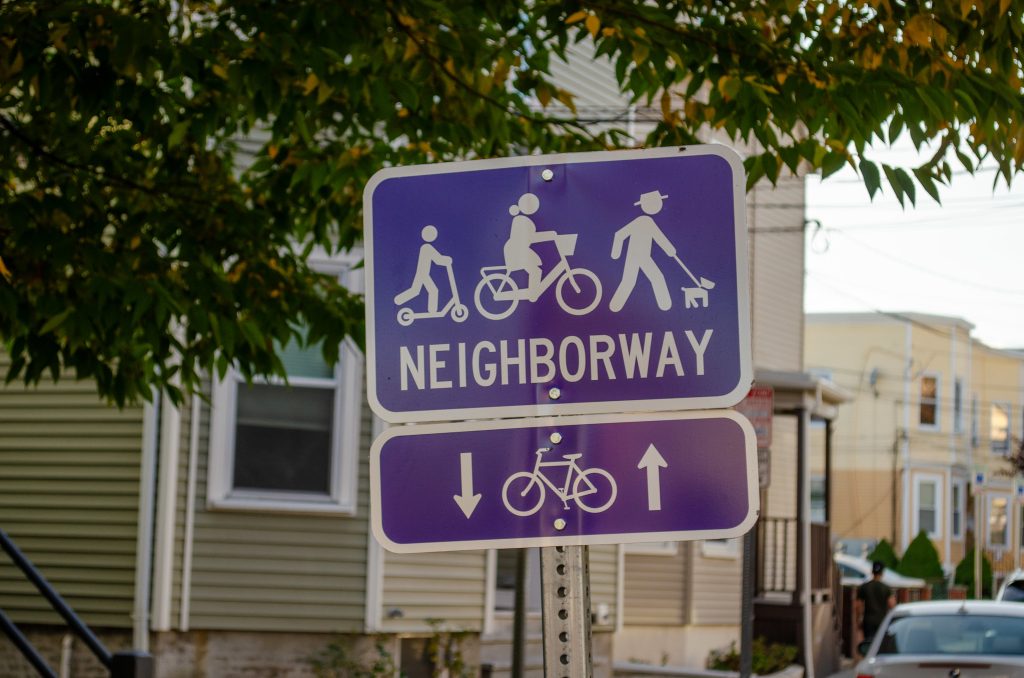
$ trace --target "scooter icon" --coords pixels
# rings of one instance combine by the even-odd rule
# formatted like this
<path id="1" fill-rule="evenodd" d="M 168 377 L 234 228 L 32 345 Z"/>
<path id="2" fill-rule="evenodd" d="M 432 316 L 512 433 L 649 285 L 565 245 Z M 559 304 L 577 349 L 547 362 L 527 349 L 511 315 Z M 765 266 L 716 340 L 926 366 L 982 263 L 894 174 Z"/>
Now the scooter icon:
<path id="1" fill-rule="evenodd" d="M 450 285 L 451 295 L 447 303 L 441 308 L 435 311 L 426 310 L 417 312 L 408 307 L 399 308 L 397 319 L 400 325 L 409 327 L 416 319 L 431 318 L 439 318 L 448 315 L 457 322 L 464 322 L 468 317 L 468 307 L 461 303 L 451 263 L 444 264 Z"/>

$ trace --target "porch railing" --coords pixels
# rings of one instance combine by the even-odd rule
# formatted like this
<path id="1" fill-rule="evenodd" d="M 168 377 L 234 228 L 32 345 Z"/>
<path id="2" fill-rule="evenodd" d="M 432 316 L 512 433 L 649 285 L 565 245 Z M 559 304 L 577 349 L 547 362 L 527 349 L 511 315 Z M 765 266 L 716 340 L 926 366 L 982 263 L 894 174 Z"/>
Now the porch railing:
<path id="1" fill-rule="evenodd" d="M 757 577 L 758 594 L 795 593 L 799 588 L 798 577 L 799 567 L 797 547 L 798 543 L 798 523 L 796 518 L 783 518 L 763 517 L 757 523 L 758 568 Z M 826 523 L 811 523 L 810 570 L 811 588 L 813 592 L 830 595 L 833 587 L 833 565 L 830 541 L 830 526 Z"/>
<path id="2" fill-rule="evenodd" d="M 153 674 L 153 657 L 147 653 L 136 651 L 111 653 L 15 544 L 4 530 L 0 529 L 0 546 L 50 605 L 64 620 L 70 629 L 89 649 L 98 660 L 110 673 L 111 678 L 150 678 Z M 57 674 L 6 613 L 0 608 L 0 630 L 9 637 L 19 651 L 40 675 L 46 678 L 57 678 Z"/>

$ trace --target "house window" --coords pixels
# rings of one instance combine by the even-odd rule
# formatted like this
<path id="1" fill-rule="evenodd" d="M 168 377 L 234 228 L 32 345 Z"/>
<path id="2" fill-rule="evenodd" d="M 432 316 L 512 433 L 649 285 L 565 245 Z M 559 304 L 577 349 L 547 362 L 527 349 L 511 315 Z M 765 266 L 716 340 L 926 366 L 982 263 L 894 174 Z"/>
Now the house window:
<path id="1" fill-rule="evenodd" d="M 701 541 L 701 552 L 702 556 L 710 558 L 717 558 L 736 559 L 739 555 L 739 539 L 713 539 Z"/>
<path id="2" fill-rule="evenodd" d="M 988 542 L 989 546 L 999 548 L 1005 548 L 1008 544 L 1008 498 L 999 496 L 992 496 L 989 502 L 988 531 Z"/>
<path id="3" fill-rule="evenodd" d="M 938 408 L 939 386 L 938 375 L 928 375 L 921 376 L 919 406 L 919 424 L 921 428 L 927 428 L 934 429 L 938 428 Z"/>
<path id="4" fill-rule="evenodd" d="M 953 425 L 954 433 L 962 433 L 963 429 L 963 387 L 961 379 L 955 379 L 954 383 L 953 406 Z"/>
<path id="5" fill-rule="evenodd" d="M 918 476 L 915 485 L 915 522 L 913 534 L 917 534 L 923 530 L 931 539 L 940 537 L 941 496 L 942 478 L 938 476 Z"/>
<path id="6" fill-rule="evenodd" d="M 990 439 L 992 452 L 1005 455 L 1009 452 L 1010 429 L 1010 406 L 1006 403 L 992 403 L 990 411 Z"/>
<path id="7" fill-rule="evenodd" d="M 514 612 L 515 601 L 517 566 L 518 556 L 521 550 L 525 556 L 524 565 L 524 599 L 527 612 L 540 612 L 542 603 L 541 589 L 540 551 L 537 547 L 526 549 L 500 549 L 495 551 L 495 588 L 494 607 L 495 611 Z"/>
<path id="8" fill-rule="evenodd" d="M 362 355 L 349 341 L 341 347 L 339 363 L 331 368 L 323 359 L 320 346 L 301 347 L 293 341 L 278 350 L 288 377 L 287 381 L 275 378 L 248 383 L 233 368 L 214 384 L 212 396 L 208 501 L 213 508 L 348 513 L 355 512 L 361 411 Z"/>
<path id="9" fill-rule="evenodd" d="M 955 539 L 962 539 L 963 537 L 965 498 L 965 483 L 961 480 L 955 480 L 951 486 L 951 536 Z"/>
<path id="10" fill-rule="evenodd" d="M 972 447 L 978 447 L 980 434 L 979 409 L 978 398 L 977 394 L 972 394 L 971 403 L 971 443 Z"/>
<path id="11" fill-rule="evenodd" d="M 1024 506 L 1020 506 L 1018 509 L 1018 524 L 1020 532 L 1018 544 L 1024 545 Z"/>
<path id="12" fill-rule="evenodd" d="M 826 491 L 825 478 L 822 476 L 812 476 L 810 479 L 810 519 L 812 523 L 824 523 L 826 519 L 825 517 L 826 501 Z"/>
<path id="13" fill-rule="evenodd" d="M 664 542 L 648 542 L 628 543 L 624 545 L 626 554 L 645 555 L 662 555 L 673 556 L 678 554 L 678 542 L 670 541 Z"/>

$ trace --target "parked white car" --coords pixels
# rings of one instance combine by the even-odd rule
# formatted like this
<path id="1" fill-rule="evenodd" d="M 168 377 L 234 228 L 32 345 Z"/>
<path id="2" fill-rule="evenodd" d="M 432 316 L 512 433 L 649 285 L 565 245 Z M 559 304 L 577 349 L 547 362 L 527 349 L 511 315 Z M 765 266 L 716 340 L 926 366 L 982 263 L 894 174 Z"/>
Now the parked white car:
<path id="1" fill-rule="evenodd" d="M 961 601 L 931 601 L 900 604 L 889 612 L 873 641 L 862 643 L 858 650 L 865 656 L 856 666 L 854 675 L 866 678 L 907 678 L 947 676 L 964 678 L 1024 676 L 1024 605 L 1012 605 L 990 601 L 965 600 Z"/>
<path id="2" fill-rule="evenodd" d="M 833 558 L 840 570 L 842 586 L 858 586 L 872 578 L 872 562 L 866 559 L 842 553 L 836 553 Z M 917 589 L 924 588 L 928 585 L 923 579 L 901 575 L 888 568 L 883 571 L 882 582 L 891 588 L 908 588 Z"/>
<path id="3" fill-rule="evenodd" d="M 996 596 L 996 601 L 1015 602 L 1024 602 L 1024 570 L 1018 569 L 1009 574 L 1003 582 Z"/>

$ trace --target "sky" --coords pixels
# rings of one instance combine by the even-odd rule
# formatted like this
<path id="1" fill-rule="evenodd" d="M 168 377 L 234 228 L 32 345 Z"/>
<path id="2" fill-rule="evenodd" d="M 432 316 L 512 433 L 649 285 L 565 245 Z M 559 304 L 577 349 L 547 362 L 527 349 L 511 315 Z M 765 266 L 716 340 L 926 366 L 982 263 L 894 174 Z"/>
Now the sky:
<path id="1" fill-rule="evenodd" d="M 957 173 L 955 160 L 952 184 L 940 188 L 941 206 L 918 187 L 917 205 L 902 208 L 882 175 L 884 194 L 876 194 L 873 203 L 855 172 L 847 168 L 822 181 L 819 175 L 808 176 L 806 188 L 806 219 L 820 221 L 821 229 L 809 224 L 806 239 L 805 312 L 917 312 L 959 317 L 975 325 L 973 336 L 994 348 L 1024 348 L 1024 175 L 1017 178 L 1009 190 L 1002 179 L 993 190 L 994 169 L 984 166 L 975 174 Z M 912 147 L 898 145 L 894 149 L 880 149 L 868 155 L 876 161 L 912 167 L 916 157 Z"/>

